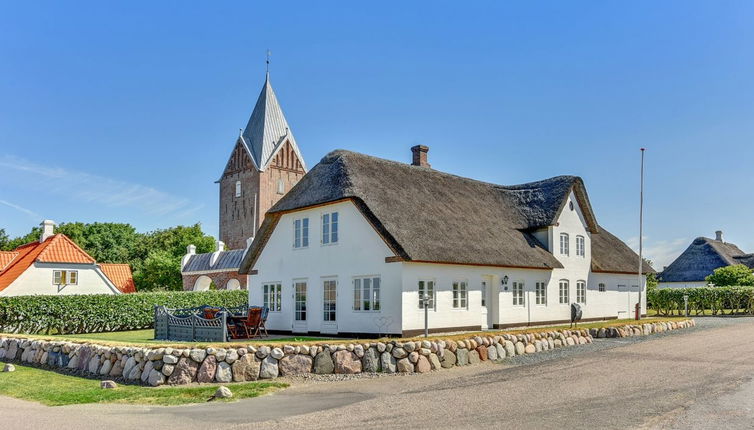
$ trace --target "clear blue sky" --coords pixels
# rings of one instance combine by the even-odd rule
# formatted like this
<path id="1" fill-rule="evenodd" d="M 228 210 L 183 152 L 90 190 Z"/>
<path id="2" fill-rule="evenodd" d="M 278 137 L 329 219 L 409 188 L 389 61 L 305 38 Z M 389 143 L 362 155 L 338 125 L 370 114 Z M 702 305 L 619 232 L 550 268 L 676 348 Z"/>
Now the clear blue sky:
<path id="1" fill-rule="evenodd" d="M 360 5 L 344 2 L 213 2 L 203 5 L 192 2 L 1 2 L 0 13 L 0 223 L 12 236 L 24 233 L 42 220 L 129 222 L 141 231 L 200 222 L 208 233 L 217 235 L 217 184 L 238 132 L 246 123 L 263 81 L 265 49 L 272 49 L 271 81 L 310 167 L 333 148 L 344 148 L 396 160 L 410 160 L 409 146 L 419 143 L 431 146 L 430 160 L 434 168 L 491 182 L 513 184 L 569 173 L 584 177 L 599 223 L 633 245 L 637 240 L 639 147 L 647 147 L 645 249 L 662 268 L 695 237 L 725 230 L 726 239 L 754 252 L 752 181 L 754 149 L 754 1 L 699 1 L 629 2 L 375 2 Z"/>

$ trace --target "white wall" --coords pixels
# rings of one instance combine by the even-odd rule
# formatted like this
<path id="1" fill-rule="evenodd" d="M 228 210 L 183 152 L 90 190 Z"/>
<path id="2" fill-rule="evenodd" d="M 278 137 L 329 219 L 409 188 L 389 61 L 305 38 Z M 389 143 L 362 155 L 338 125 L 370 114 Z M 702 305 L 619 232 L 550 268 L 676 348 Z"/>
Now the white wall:
<path id="1" fill-rule="evenodd" d="M 337 324 L 339 332 L 364 333 L 388 332 L 401 333 L 401 321 L 400 304 L 401 290 L 400 263 L 385 263 L 385 258 L 394 254 L 351 202 L 342 202 L 283 215 L 253 269 L 258 270 L 258 274 L 249 276 L 249 304 L 262 306 L 263 300 L 262 284 L 280 281 L 282 285 L 282 312 L 270 312 L 267 324 L 267 329 L 291 331 L 294 319 L 293 280 L 306 280 L 308 291 L 307 331 L 318 332 L 322 330 L 323 308 L 322 283 L 324 279 L 337 279 Z M 365 275 L 378 275 L 381 279 L 381 311 L 353 311 L 353 277 Z M 321 214 L 335 211 L 339 213 L 339 239 L 337 244 L 321 245 Z M 309 217 L 309 248 L 293 249 L 294 232 L 293 226 L 294 219 Z M 389 325 L 379 330 L 378 324 L 388 321 Z"/>
<path id="2" fill-rule="evenodd" d="M 696 282 L 658 282 L 658 288 L 690 288 L 703 287 L 708 285 L 706 281 L 700 281 Z"/>
<path id="3" fill-rule="evenodd" d="M 84 264 L 37 263 L 31 266 L 4 290 L 0 292 L 0 296 L 37 295 L 63 295 L 86 294 L 121 294 L 104 275 L 96 265 Z M 78 284 L 59 287 L 53 283 L 53 270 L 78 270 Z"/>

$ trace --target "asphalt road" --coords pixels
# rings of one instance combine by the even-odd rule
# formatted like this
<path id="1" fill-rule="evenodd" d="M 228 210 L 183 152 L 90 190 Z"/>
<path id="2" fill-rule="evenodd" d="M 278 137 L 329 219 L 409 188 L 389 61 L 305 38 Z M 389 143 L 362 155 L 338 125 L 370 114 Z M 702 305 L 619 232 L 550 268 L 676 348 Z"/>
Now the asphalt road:
<path id="1" fill-rule="evenodd" d="M 584 347 L 563 349 L 515 359 L 502 364 L 489 363 L 423 375 L 386 376 L 374 379 L 337 382 L 295 382 L 291 388 L 272 395 L 225 404 L 207 404 L 177 407 L 139 407 L 123 405 L 85 405 L 49 408 L 33 403 L 0 397 L 0 420 L 5 428 L 112 429 L 157 426 L 186 429 L 199 428 L 337 428 L 346 426 L 396 428 L 503 427 L 541 429 L 586 428 L 613 429 L 752 428 L 754 414 L 754 318 L 724 319 L 702 318 L 697 328 L 643 338 L 599 341 Z"/>

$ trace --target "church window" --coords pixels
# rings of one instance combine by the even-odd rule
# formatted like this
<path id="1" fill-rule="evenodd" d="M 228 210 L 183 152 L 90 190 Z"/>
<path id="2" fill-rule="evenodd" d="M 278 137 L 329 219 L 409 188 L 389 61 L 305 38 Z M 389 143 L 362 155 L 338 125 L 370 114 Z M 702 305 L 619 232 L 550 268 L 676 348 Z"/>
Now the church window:
<path id="1" fill-rule="evenodd" d="M 235 197 L 240 197 L 241 195 L 241 181 L 236 181 L 235 186 Z"/>
<path id="2" fill-rule="evenodd" d="M 277 193 L 280 194 L 284 194 L 285 192 L 285 184 L 283 179 L 278 179 L 277 186 Z"/>

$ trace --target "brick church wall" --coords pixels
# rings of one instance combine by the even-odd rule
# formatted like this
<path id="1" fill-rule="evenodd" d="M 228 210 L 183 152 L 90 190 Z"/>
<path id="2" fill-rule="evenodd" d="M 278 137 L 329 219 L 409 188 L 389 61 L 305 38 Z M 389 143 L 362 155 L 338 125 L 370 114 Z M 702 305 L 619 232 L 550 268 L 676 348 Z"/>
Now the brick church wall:
<path id="1" fill-rule="evenodd" d="M 183 275 L 182 278 L 184 291 L 192 291 L 196 282 L 201 276 L 207 276 L 214 282 L 218 290 L 222 290 L 226 289 L 227 284 L 230 279 L 236 279 L 240 282 L 240 289 L 247 290 L 247 276 L 240 274 L 237 272 L 221 272 L 201 274 L 197 274 Z"/>

